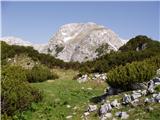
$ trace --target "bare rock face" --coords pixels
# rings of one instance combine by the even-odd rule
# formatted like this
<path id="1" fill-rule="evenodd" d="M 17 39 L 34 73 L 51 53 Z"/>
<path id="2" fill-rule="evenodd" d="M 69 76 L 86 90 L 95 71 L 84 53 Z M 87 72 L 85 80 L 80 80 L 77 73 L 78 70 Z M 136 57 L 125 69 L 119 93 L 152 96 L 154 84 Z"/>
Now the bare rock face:
<path id="1" fill-rule="evenodd" d="M 82 62 L 95 59 L 96 58 L 106 53 L 108 53 L 113 50 L 113 51 L 117 51 L 119 47 L 123 45 L 123 43 L 119 37 L 111 30 L 104 27 L 105 26 L 98 25 L 94 23 L 70 23 L 72 24 L 67 24 L 62 26 L 58 31 L 50 40 L 48 46 L 48 53 L 49 53 L 54 56 L 67 62 L 74 61 Z"/>

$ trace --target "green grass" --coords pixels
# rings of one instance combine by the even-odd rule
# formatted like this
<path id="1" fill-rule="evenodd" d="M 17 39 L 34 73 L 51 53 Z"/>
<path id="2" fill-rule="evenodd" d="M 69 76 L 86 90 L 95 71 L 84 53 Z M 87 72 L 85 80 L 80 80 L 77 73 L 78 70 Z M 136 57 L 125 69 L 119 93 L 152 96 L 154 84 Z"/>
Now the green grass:
<path id="1" fill-rule="evenodd" d="M 22 113 L 15 116 L 15 119 L 26 120 L 65 120 L 67 115 L 68 116 L 70 115 L 74 116 L 70 119 L 72 120 L 82 120 L 81 116 L 82 116 L 84 112 L 87 108 L 88 104 L 93 104 L 89 102 L 89 98 L 103 94 L 104 90 L 107 86 L 106 83 L 98 83 L 95 81 L 89 81 L 85 83 L 79 83 L 75 80 L 71 79 L 79 72 L 71 70 L 54 69 L 53 71 L 57 73 L 59 75 L 59 79 L 53 80 L 49 80 L 45 82 L 32 84 L 32 86 L 38 88 L 43 91 L 44 97 L 43 101 L 39 103 L 34 103 L 30 109 Z M 119 111 L 124 111 L 128 113 L 129 115 L 129 120 L 159 120 L 160 116 L 160 104 L 158 103 L 154 103 L 152 104 L 141 104 L 141 105 L 137 107 L 133 107 L 129 105 L 127 107 L 122 105 L 120 109 L 118 109 L 114 108 L 111 112 L 114 118 L 118 120 L 120 120 L 119 118 L 115 117 L 115 113 Z M 108 97 L 107 101 L 108 100 L 111 101 L 115 99 L 117 99 L 120 103 L 124 93 L 121 93 L 121 94 Z M 93 112 L 88 116 L 88 120 L 99 120 L 99 118 L 97 112 Z M 148 106 L 150 106 L 154 108 L 154 110 L 149 112 L 144 109 Z M 72 106 L 69 108 L 67 108 L 67 104 L 68 105 Z M 144 98 L 144 97 L 140 98 L 143 102 Z M 92 88 L 92 90 L 88 90 L 87 88 Z M 131 93 L 129 90 L 128 94 Z"/>
<path id="2" fill-rule="evenodd" d="M 75 80 L 71 80 L 77 73 L 76 71 L 70 70 L 63 70 L 57 69 L 53 71 L 55 72 L 60 76 L 59 79 L 53 80 L 49 80 L 45 82 L 32 84 L 32 86 L 41 89 L 39 90 L 43 90 L 44 98 L 42 102 L 37 104 L 38 103 L 34 103 L 31 108 L 27 111 L 20 115 L 21 119 L 28 120 L 64 120 L 68 115 L 72 115 L 74 120 L 80 120 L 89 103 L 89 99 L 98 95 L 102 94 L 106 86 L 106 83 L 98 83 L 93 81 L 89 81 L 86 83 L 79 83 Z M 72 107 L 68 108 L 67 109 L 67 105 L 69 105 Z M 87 88 L 92 88 L 92 90 L 88 90 Z M 94 116 L 95 114 L 91 115 Z M 93 118 L 97 119 L 96 117 Z"/>

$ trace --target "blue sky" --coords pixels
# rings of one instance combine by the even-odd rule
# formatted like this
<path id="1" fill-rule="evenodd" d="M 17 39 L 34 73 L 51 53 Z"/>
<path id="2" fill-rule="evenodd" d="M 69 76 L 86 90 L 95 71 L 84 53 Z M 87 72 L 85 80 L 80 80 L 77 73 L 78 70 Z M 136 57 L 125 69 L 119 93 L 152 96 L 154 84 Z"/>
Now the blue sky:
<path id="1" fill-rule="evenodd" d="M 120 37 L 124 39 L 128 39 L 140 34 L 145 35 L 157 40 L 160 40 L 160 33 L 159 29 L 160 25 L 159 21 L 160 19 L 160 2 L 2 2 L 2 36 L 16 36 L 33 43 L 46 43 L 53 35 L 57 31 L 60 26 L 68 23 L 83 22 L 83 23 L 88 22 L 94 22 L 98 24 L 103 25 L 117 33 Z"/>

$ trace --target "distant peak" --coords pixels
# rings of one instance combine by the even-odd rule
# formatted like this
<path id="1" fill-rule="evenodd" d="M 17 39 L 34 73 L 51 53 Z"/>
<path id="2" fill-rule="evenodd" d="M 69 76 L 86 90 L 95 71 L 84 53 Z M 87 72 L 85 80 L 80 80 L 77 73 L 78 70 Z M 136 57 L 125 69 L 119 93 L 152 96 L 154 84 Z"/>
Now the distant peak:
<path id="1" fill-rule="evenodd" d="M 0 38 L 1 41 L 4 41 L 10 45 L 19 45 L 26 46 L 30 46 L 33 44 L 29 42 L 24 40 L 21 38 L 13 36 L 6 36 L 8 37 L 4 37 Z"/>

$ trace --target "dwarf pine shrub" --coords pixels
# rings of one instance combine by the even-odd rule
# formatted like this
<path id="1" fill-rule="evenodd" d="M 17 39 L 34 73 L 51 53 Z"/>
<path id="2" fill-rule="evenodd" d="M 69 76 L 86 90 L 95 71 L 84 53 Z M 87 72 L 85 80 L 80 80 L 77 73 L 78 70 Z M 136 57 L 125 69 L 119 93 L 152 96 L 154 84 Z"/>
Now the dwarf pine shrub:
<path id="1" fill-rule="evenodd" d="M 48 67 L 41 65 L 35 65 L 32 69 L 27 71 L 27 80 L 30 82 L 41 82 L 45 81 L 49 79 L 54 79 L 58 78 L 58 75 L 54 73 L 52 73 Z"/>
<path id="2" fill-rule="evenodd" d="M 23 69 L 19 66 L 4 66 L 2 67 L 1 86 L 1 113 L 4 115 L 11 116 L 15 114 L 15 112 L 19 112 L 25 110 L 30 106 L 32 102 L 37 102 L 41 100 L 42 100 L 42 95 L 40 91 L 30 86 L 27 80 L 26 74 L 24 69 Z"/>
<path id="3" fill-rule="evenodd" d="M 131 88 L 131 84 L 136 83 L 141 83 L 147 81 L 149 81 L 156 73 L 156 67 L 154 65 L 147 61 L 143 61 L 141 62 L 137 62 L 129 63 L 124 66 L 119 66 L 114 69 L 110 70 L 107 74 L 108 80 L 107 78 L 107 83 L 111 86 L 115 88 L 120 88 L 126 90 L 130 90 Z"/>

